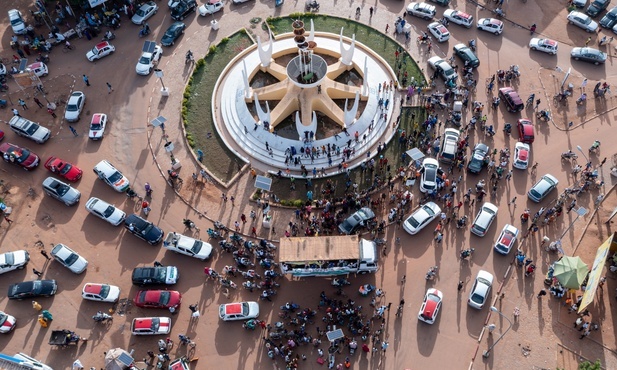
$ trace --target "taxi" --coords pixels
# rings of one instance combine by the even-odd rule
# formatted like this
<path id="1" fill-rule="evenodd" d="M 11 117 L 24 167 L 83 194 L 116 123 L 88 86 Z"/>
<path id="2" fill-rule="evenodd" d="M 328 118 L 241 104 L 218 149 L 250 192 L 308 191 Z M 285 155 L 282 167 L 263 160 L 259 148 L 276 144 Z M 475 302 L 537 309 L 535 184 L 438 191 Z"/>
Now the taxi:
<path id="1" fill-rule="evenodd" d="M 530 49 L 536 51 L 541 51 L 552 55 L 556 55 L 558 50 L 558 42 L 550 39 L 531 38 L 529 45 Z"/>
<path id="2" fill-rule="evenodd" d="M 37 62 L 32 64 L 31 64 L 26 68 L 29 70 L 33 72 L 38 77 L 44 77 L 48 75 L 48 68 L 46 64 L 42 62 Z"/>
<path id="3" fill-rule="evenodd" d="M 113 303 L 118 301 L 120 293 L 120 289 L 119 287 L 107 284 L 93 283 L 86 283 L 83 288 L 82 293 L 82 298 L 88 300 L 103 302 L 109 302 Z"/>
<path id="4" fill-rule="evenodd" d="M 458 10 L 452 9 L 448 9 L 444 11 L 443 15 L 447 20 L 451 22 L 467 28 L 471 28 L 473 24 L 473 20 L 474 20 L 473 16 L 467 13 Z"/>
<path id="5" fill-rule="evenodd" d="M 115 51 L 115 47 L 107 41 L 103 41 L 95 45 L 86 55 L 87 59 L 90 61 L 94 61 L 102 58 L 114 52 Z"/>
<path id="6" fill-rule="evenodd" d="M 221 320 L 225 321 L 246 320 L 256 318 L 259 316 L 259 307 L 258 303 L 253 301 L 247 302 L 240 302 L 220 305 L 219 310 L 219 316 Z"/>
<path id="7" fill-rule="evenodd" d="M 107 115 L 102 113 L 95 113 L 92 117 L 89 129 L 89 138 L 92 140 L 98 140 L 102 139 L 105 131 L 107 120 Z"/>
<path id="8" fill-rule="evenodd" d="M 442 24 L 438 22 L 434 22 L 432 23 L 431 23 L 427 26 L 430 33 L 435 37 L 438 42 L 444 42 L 450 39 L 450 34 L 447 28 Z"/>
<path id="9" fill-rule="evenodd" d="M 426 293 L 418 315 L 419 320 L 428 324 L 433 324 L 437 318 L 441 305 L 443 298 L 443 293 L 435 288 L 429 288 Z"/>
<path id="10" fill-rule="evenodd" d="M 132 320 L 131 327 L 131 333 L 134 335 L 165 335 L 170 333 L 171 323 L 171 319 L 167 317 L 144 317 L 142 318 L 136 318 Z"/>
<path id="11" fill-rule="evenodd" d="M 484 31 L 495 34 L 495 35 L 499 35 L 503 32 L 504 26 L 503 22 L 497 19 L 491 18 L 483 18 L 478 20 L 477 24 L 477 28 Z"/>

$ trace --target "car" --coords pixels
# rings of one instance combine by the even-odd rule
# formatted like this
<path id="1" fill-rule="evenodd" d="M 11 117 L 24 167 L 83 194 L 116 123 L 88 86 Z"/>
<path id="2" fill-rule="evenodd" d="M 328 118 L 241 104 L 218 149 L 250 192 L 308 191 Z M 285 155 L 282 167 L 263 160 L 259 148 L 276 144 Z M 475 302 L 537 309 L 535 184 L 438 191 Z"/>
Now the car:
<path id="1" fill-rule="evenodd" d="M 538 38 L 531 38 L 529 45 L 530 49 L 536 51 L 541 51 L 552 55 L 556 55 L 558 50 L 558 42 L 550 39 Z"/>
<path id="2" fill-rule="evenodd" d="M 39 157 L 29 149 L 20 147 L 14 144 L 10 143 L 4 143 L 0 145 L 0 154 L 5 161 L 20 166 L 25 170 L 29 170 L 34 169 L 39 165 L 40 161 Z"/>
<path id="3" fill-rule="evenodd" d="M 130 184 L 129 180 L 109 162 L 106 160 L 101 160 L 93 169 L 94 173 L 102 180 L 118 192 L 124 192 L 129 188 Z"/>
<path id="4" fill-rule="evenodd" d="M 142 25 L 146 20 L 158 12 L 158 6 L 154 1 L 149 1 L 140 6 L 135 13 L 131 19 L 132 22 L 137 25 Z"/>
<path id="5" fill-rule="evenodd" d="M 125 218 L 125 227 L 130 233 L 147 242 L 152 245 L 160 243 L 164 235 L 163 230 L 149 221 L 135 214 L 132 214 Z"/>
<path id="6" fill-rule="evenodd" d="M 450 34 L 448 30 L 442 23 L 438 22 L 432 22 L 434 23 L 430 23 L 427 27 L 429 31 L 435 38 L 439 43 L 449 40 L 450 36 Z"/>
<path id="7" fill-rule="evenodd" d="M 244 3 L 252 0 L 232 0 L 232 3 L 236 5 L 239 4 Z"/>
<path id="8" fill-rule="evenodd" d="M 471 158 L 468 163 L 467 166 L 468 171 L 472 173 L 480 173 L 485 164 L 485 159 L 490 149 L 487 145 L 482 143 L 478 143 L 474 147 Z"/>
<path id="9" fill-rule="evenodd" d="M 453 48 L 455 55 L 459 57 L 462 61 L 468 65 L 469 67 L 476 68 L 480 65 L 480 61 L 473 51 L 465 44 L 460 43 L 454 46 Z"/>
<path id="10" fill-rule="evenodd" d="M 220 0 L 206 0 L 206 3 L 200 6 L 198 10 L 200 15 L 204 16 L 216 13 L 224 8 L 224 1 Z"/>
<path id="11" fill-rule="evenodd" d="M 436 10 L 435 6 L 422 2 L 423 3 L 413 2 L 406 7 L 407 14 L 411 15 L 428 20 L 431 20 L 436 14 Z"/>
<path id="12" fill-rule="evenodd" d="M 572 3 L 572 5 L 579 9 L 584 8 L 587 3 L 587 0 L 573 0 Z"/>
<path id="13" fill-rule="evenodd" d="M 468 300 L 468 305 L 476 309 L 482 309 L 488 298 L 494 278 L 492 274 L 484 270 L 480 270 L 477 275 L 470 293 Z"/>
<path id="14" fill-rule="evenodd" d="M 591 63 L 595 65 L 604 64 L 607 58 L 607 54 L 599 50 L 593 48 L 585 47 L 574 47 L 571 52 L 571 58 L 577 61 L 583 61 Z"/>
<path id="15" fill-rule="evenodd" d="M 439 5 L 444 6 L 448 6 L 450 2 L 450 0 L 428 0 Z"/>
<path id="16" fill-rule="evenodd" d="M 429 193 L 436 192 L 437 186 L 437 179 L 439 175 L 439 165 L 438 161 L 433 158 L 425 158 L 423 161 L 422 166 L 420 170 L 421 174 L 420 190 L 424 193 L 429 192 Z"/>
<path id="17" fill-rule="evenodd" d="M 16 321 L 15 317 L 12 316 L 2 311 L 0 311 L 0 333 L 5 334 L 11 332 L 15 327 Z"/>
<path id="18" fill-rule="evenodd" d="M 115 52 L 115 48 L 112 44 L 107 41 L 102 41 L 94 46 L 90 51 L 88 51 L 86 56 L 89 61 L 94 61 L 102 58 Z"/>
<path id="19" fill-rule="evenodd" d="M 371 209 L 367 207 L 363 207 L 354 213 L 346 219 L 341 223 L 339 224 L 338 228 L 341 233 L 349 235 L 354 233 L 358 228 L 366 226 L 366 222 L 375 219 L 375 213 Z"/>
<path id="20" fill-rule="evenodd" d="M 615 26 L 617 25 L 617 6 L 610 9 L 599 22 L 600 26 L 607 29 L 611 29 Z"/>
<path id="21" fill-rule="evenodd" d="M 144 45 L 142 49 L 142 54 L 136 66 L 136 73 L 140 75 L 149 75 L 153 70 L 158 63 L 162 55 L 163 51 L 162 47 L 158 45 L 153 41 L 145 41 Z"/>
<path id="22" fill-rule="evenodd" d="M 498 211 L 498 207 L 493 204 L 489 202 L 485 202 L 478 213 L 471 226 L 470 231 L 474 234 L 481 237 L 485 236 L 487 231 L 496 217 Z"/>
<path id="23" fill-rule="evenodd" d="M 85 206 L 86 210 L 90 213 L 102 219 L 115 226 L 117 226 L 123 222 L 126 217 L 126 213 L 112 205 L 100 199 L 95 197 L 91 197 L 87 202 Z"/>
<path id="24" fill-rule="evenodd" d="M 14 115 L 9 121 L 9 125 L 10 129 L 20 136 L 25 137 L 29 139 L 34 141 L 39 144 L 45 143 L 51 136 L 51 131 L 47 128 L 40 125 L 23 117 Z"/>
<path id="25" fill-rule="evenodd" d="M 429 288 L 426 293 L 418 315 L 418 319 L 428 324 L 433 324 L 438 316 L 439 310 L 440 310 L 443 298 L 443 293 L 435 288 Z"/>
<path id="26" fill-rule="evenodd" d="M 63 203 L 67 206 L 73 205 L 79 202 L 81 194 L 78 190 L 67 184 L 63 182 L 52 177 L 47 177 L 42 184 L 43 190 L 45 194 Z"/>
<path id="27" fill-rule="evenodd" d="M 171 18 L 175 20 L 180 21 L 186 18 L 189 14 L 194 12 L 197 8 L 197 4 L 196 0 L 181 0 L 176 6 L 171 9 Z"/>
<path id="28" fill-rule="evenodd" d="M 80 168 L 54 156 L 50 156 L 43 166 L 51 172 L 58 175 L 63 178 L 71 182 L 75 182 L 82 178 L 83 172 Z"/>
<path id="29" fill-rule="evenodd" d="M 480 18 L 477 23 L 477 29 L 492 33 L 496 35 L 500 35 L 503 31 L 504 26 L 503 22 L 497 19 L 493 18 Z"/>
<path id="30" fill-rule="evenodd" d="M 12 28 L 13 32 L 17 35 L 22 35 L 27 33 L 27 26 L 20 11 L 16 9 L 12 9 L 8 11 L 8 18 Z"/>
<path id="31" fill-rule="evenodd" d="M 155 267 L 138 267 L 133 270 L 132 275 L 132 283 L 135 285 L 159 285 L 157 284 L 166 285 L 171 285 L 175 284 L 179 278 L 178 269 L 174 266 L 159 266 Z"/>
<path id="32" fill-rule="evenodd" d="M 494 250 L 498 253 L 503 255 L 507 255 L 511 251 L 515 245 L 519 234 L 519 230 L 515 227 L 507 223 L 502 230 L 496 241 L 494 246 Z"/>
<path id="33" fill-rule="evenodd" d="M 553 176 L 549 174 L 546 174 L 535 184 L 531 187 L 527 194 L 529 199 L 537 203 L 546 197 L 558 184 L 558 180 Z"/>
<path id="34" fill-rule="evenodd" d="M 51 256 L 57 261 L 67 268 L 72 272 L 76 274 L 80 274 L 85 271 L 88 265 L 88 261 L 67 246 L 60 243 L 53 248 L 51 252 Z"/>
<path id="35" fill-rule="evenodd" d="M 23 299 L 37 297 L 49 297 L 54 295 L 57 291 L 58 286 L 57 285 L 56 280 L 35 280 L 33 281 L 27 281 L 9 285 L 8 292 L 8 299 Z"/>
<path id="36" fill-rule="evenodd" d="M 17 250 L 15 251 L 7 252 L 0 254 L 0 274 L 3 274 L 12 271 L 24 268 L 28 263 L 30 259 L 29 253 L 25 250 Z"/>
<path id="37" fill-rule="evenodd" d="M 71 95 L 66 105 L 65 120 L 69 122 L 75 122 L 79 121 L 81 113 L 85 104 L 86 97 L 84 93 L 80 91 L 74 91 Z"/>
<path id="38" fill-rule="evenodd" d="M 515 113 L 522 111 L 524 108 L 524 104 L 522 100 L 516 90 L 511 87 L 504 87 L 499 89 L 498 94 L 502 101 L 505 103 L 506 109 L 508 112 Z"/>
<path id="39" fill-rule="evenodd" d="M 213 250 L 212 245 L 201 240 L 197 240 L 191 237 L 174 232 L 169 232 L 163 243 L 163 247 L 171 251 L 193 257 L 204 261 L 210 258 Z"/>
<path id="40" fill-rule="evenodd" d="M 135 306 L 143 308 L 163 308 L 167 309 L 172 308 L 176 309 L 180 306 L 182 297 L 180 292 L 176 291 L 160 290 L 142 290 L 137 292 L 134 301 Z"/>
<path id="41" fill-rule="evenodd" d="M 589 6 L 586 11 L 586 14 L 590 16 L 591 17 L 595 17 L 601 12 L 607 8 L 610 4 L 611 0 L 594 0 Z"/>
<path id="42" fill-rule="evenodd" d="M 449 81 L 456 80 L 458 77 L 457 73 L 454 69 L 449 63 L 438 56 L 428 58 L 428 64 L 432 69 L 437 71 L 440 77 L 445 81 Z"/>
<path id="43" fill-rule="evenodd" d="M 414 235 L 420 231 L 428 224 L 441 214 L 441 209 L 436 203 L 432 202 L 428 202 L 420 207 L 405 220 L 403 227 L 409 234 Z"/>
<path id="44" fill-rule="evenodd" d="M 452 128 L 448 128 L 444 130 L 442 146 L 439 153 L 438 158 L 441 161 L 445 163 L 450 163 L 454 162 L 456 155 L 458 146 L 458 142 L 460 137 L 460 131 Z"/>
<path id="45" fill-rule="evenodd" d="M 171 319 L 167 317 L 145 317 L 141 318 L 133 318 L 131 325 L 131 333 L 134 335 L 165 335 L 170 333 L 171 327 Z"/>
<path id="46" fill-rule="evenodd" d="M 533 143 L 535 138 L 533 125 L 531 121 L 527 119 L 519 119 L 517 122 L 517 129 L 519 136 L 519 142 L 526 143 L 524 144 L 529 144 Z"/>
<path id="47" fill-rule="evenodd" d="M 467 13 L 458 10 L 450 9 L 446 9 L 442 15 L 449 21 L 455 24 L 460 25 L 469 29 L 473 26 L 473 22 L 474 20 L 473 16 Z"/>
<path id="48" fill-rule="evenodd" d="M 29 70 L 33 72 L 37 77 L 43 77 L 47 76 L 49 72 L 46 64 L 42 62 L 35 62 L 35 63 L 28 65 L 27 70 Z"/>
<path id="49" fill-rule="evenodd" d="M 82 293 L 82 299 L 88 300 L 113 303 L 119 301 L 120 292 L 120 288 L 116 286 L 107 284 L 95 283 L 87 283 L 83 286 Z"/>
<path id="50" fill-rule="evenodd" d="M 98 140 L 103 138 L 106 127 L 107 121 L 107 115 L 103 113 L 95 113 L 92 117 L 89 129 L 89 133 L 88 135 L 91 140 Z"/>
<path id="51" fill-rule="evenodd" d="M 221 320 L 226 321 L 246 320 L 256 318 L 259 316 L 259 306 L 257 302 L 251 301 L 245 302 L 238 302 L 226 304 L 221 304 L 219 307 L 219 316 Z"/>
<path id="52" fill-rule="evenodd" d="M 574 25 L 581 28 L 587 32 L 591 33 L 596 31 L 599 25 L 594 21 L 587 15 L 577 11 L 572 11 L 568 14 L 567 19 L 569 24 Z"/>
<path id="53" fill-rule="evenodd" d="M 515 168 L 523 170 L 527 169 L 529 161 L 530 146 L 527 144 L 519 141 L 515 145 L 513 160 L 512 165 Z"/>
<path id="54" fill-rule="evenodd" d="M 168 0 L 168 6 L 171 10 L 172 9 L 182 0 Z"/>
<path id="55" fill-rule="evenodd" d="M 184 33 L 186 26 L 183 22 L 173 22 L 168 28 L 164 34 L 161 40 L 161 45 L 166 46 L 170 46 L 174 45 L 175 41 L 180 35 Z"/>

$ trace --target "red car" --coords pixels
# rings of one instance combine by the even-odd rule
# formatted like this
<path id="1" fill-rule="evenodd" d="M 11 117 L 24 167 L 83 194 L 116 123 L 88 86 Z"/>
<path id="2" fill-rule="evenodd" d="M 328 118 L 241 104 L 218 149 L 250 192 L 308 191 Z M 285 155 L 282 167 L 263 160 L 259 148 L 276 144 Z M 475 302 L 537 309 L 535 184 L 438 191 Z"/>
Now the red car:
<path id="1" fill-rule="evenodd" d="M 531 121 L 527 119 L 519 119 L 517 122 L 517 127 L 519 135 L 519 141 L 523 143 L 529 144 L 533 143 L 535 138 L 533 125 Z"/>
<path id="2" fill-rule="evenodd" d="M 59 158 L 50 156 L 44 165 L 44 167 L 53 173 L 58 175 L 64 178 L 69 181 L 73 182 L 77 181 L 82 178 L 83 171 L 76 166 L 69 163 Z"/>
<path id="3" fill-rule="evenodd" d="M 177 310 L 181 303 L 181 293 L 177 291 L 163 290 L 141 290 L 143 291 L 138 291 L 134 299 L 134 302 L 136 306 L 144 308 L 163 308 L 168 309 L 172 307 Z"/>
<path id="4" fill-rule="evenodd" d="M 6 162 L 13 163 L 20 166 L 26 170 L 34 169 L 39 165 L 40 161 L 39 157 L 28 149 L 26 148 L 22 148 L 16 145 L 9 143 L 4 143 L 0 145 L 0 155 Z"/>

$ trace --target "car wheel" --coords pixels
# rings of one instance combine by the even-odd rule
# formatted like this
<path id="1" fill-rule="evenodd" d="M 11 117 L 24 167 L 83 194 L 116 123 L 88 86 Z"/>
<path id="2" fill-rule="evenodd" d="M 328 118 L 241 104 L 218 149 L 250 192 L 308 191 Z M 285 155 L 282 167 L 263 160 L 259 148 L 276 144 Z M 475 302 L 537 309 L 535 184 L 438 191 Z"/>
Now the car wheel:
<path id="1" fill-rule="evenodd" d="M 568 21 L 568 24 L 572 25 L 574 23 L 572 21 Z"/>
<path id="2" fill-rule="evenodd" d="M 599 62 L 594 62 L 594 66 L 595 64 L 596 66 L 600 64 Z"/>
<path id="3" fill-rule="evenodd" d="M 16 268 L 20 270 L 23 269 L 24 269 L 25 266 L 20 266 Z"/>
<path id="4" fill-rule="evenodd" d="M 577 61 L 578 61 L 581 59 L 577 57 L 573 58 Z"/>
<path id="5" fill-rule="evenodd" d="M 537 48 L 535 47 L 531 47 L 531 50 L 536 51 L 537 51 Z"/>
<path id="6" fill-rule="evenodd" d="M 588 29 L 584 30 L 589 33 L 594 32 L 592 30 Z"/>

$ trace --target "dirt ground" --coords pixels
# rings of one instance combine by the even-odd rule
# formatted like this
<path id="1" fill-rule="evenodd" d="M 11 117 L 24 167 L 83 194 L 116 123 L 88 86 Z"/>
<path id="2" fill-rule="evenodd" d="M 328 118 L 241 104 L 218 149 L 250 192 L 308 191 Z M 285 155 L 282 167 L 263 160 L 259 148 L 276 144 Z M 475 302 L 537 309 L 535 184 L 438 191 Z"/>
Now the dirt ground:
<path id="1" fill-rule="evenodd" d="M 229 255 L 216 252 L 213 261 L 204 263 L 148 245 L 133 236 L 88 214 L 83 206 L 90 196 L 101 197 L 128 212 L 140 211 L 137 205 L 96 179 L 89 169 L 105 158 L 122 171 L 142 194 L 145 181 L 154 187 L 149 219 L 168 231 L 182 231 L 182 218 L 196 220 L 203 238 L 213 219 L 229 225 L 258 206 L 248 199 L 254 188 L 248 172 L 240 173 L 232 188 L 224 189 L 211 184 L 190 184 L 190 176 L 197 164 L 186 150 L 179 121 L 180 94 L 191 73 L 184 63 L 184 54 L 188 48 L 202 55 L 214 44 L 257 16 L 281 15 L 301 10 L 305 3 L 289 1 L 277 9 L 272 1 L 260 0 L 237 6 L 229 4 L 213 17 L 220 21 L 221 30 L 211 31 L 210 17 L 188 16 L 188 29 L 174 47 L 165 49 L 161 67 L 172 96 L 161 100 L 159 80 L 133 74 L 143 40 L 137 37 L 138 29 L 125 16 L 117 33 L 115 54 L 91 64 L 83 56 L 96 40 L 74 40 L 76 50 L 66 53 L 56 49 L 51 53 L 50 76 L 42 78 L 50 98 L 67 97 L 72 89 L 86 92 L 87 102 L 81 121 L 73 125 L 80 135 L 74 138 L 62 118 L 65 107 L 59 107 L 57 120 L 32 102 L 33 91 L 19 92 L 10 80 L 10 100 L 27 99 L 29 108 L 21 114 L 52 128 L 53 138 L 43 146 L 15 136 L 5 125 L 6 141 L 29 147 L 44 160 L 54 154 L 83 168 L 85 177 L 75 185 L 82 193 L 81 204 L 70 208 L 44 196 L 39 185 L 49 174 L 43 167 L 29 173 L 6 163 L 0 165 L 5 202 L 13 208 L 13 224 L 0 223 L 0 252 L 25 248 L 33 257 L 27 269 L 1 276 L 0 291 L 5 291 L 11 283 L 35 279 L 32 268 L 43 271 L 44 278 L 56 279 L 60 287 L 57 296 L 37 300 L 55 316 L 51 328 L 40 328 L 30 301 L 9 301 L 4 295 L 0 297 L 0 309 L 18 318 L 16 331 L 0 337 L 0 346 L 7 355 L 23 350 L 57 369 L 68 369 L 77 357 L 87 367 L 103 368 L 104 352 L 116 346 L 134 351 L 138 360 L 155 348 L 158 338 L 130 336 L 130 319 L 140 316 L 169 316 L 166 311 L 117 306 L 112 325 L 96 325 L 90 317 L 99 310 L 112 309 L 111 305 L 83 301 L 80 295 L 84 282 L 106 282 L 121 286 L 123 299 L 132 299 L 139 288 L 130 285 L 131 269 L 156 262 L 179 267 L 181 279 L 173 288 L 183 293 L 184 305 L 173 317 L 172 340 L 183 332 L 198 343 L 192 369 L 224 368 L 283 369 L 282 360 L 272 361 L 266 356 L 260 331 L 246 331 L 237 323 L 221 323 L 217 316 L 219 304 L 237 300 L 257 300 L 257 293 L 238 290 L 225 297 L 218 284 L 203 281 L 204 264 L 219 270 L 233 262 Z M 557 57 L 528 51 L 529 32 L 507 21 L 504 35 L 496 36 L 451 25 L 452 41 L 435 46 L 432 55 L 449 56 L 452 45 L 477 37 L 480 57 L 478 100 L 488 101 L 482 83 L 498 69 L 517 62 L 523 75 L 517 87 L 522 97 L 544 94 L 542 108 L 551 108 L 555 122 L 537 125 L 531 160 L 539 163 L 537 172 L 516 172 L 511 182 L 505 184 L 491 201 L 501 209 L 487 236 L 481 239 L 455 228 L 447 228 L 442 245 L 435 244 L 428 229 L 413 237 L 391 226 L 385 234 L 389 243 L 376 276 L 351 277 L 352 285 L 344 291 L 368 310 L 370 300 L 354 293 L 361 284 L 371 283 L 387 291 L 383 303 L 406 301 L 403 318 L 387 315 L 384 336 L 391 344 L 386 354 L 365 355 L 360 351 L 350 358 L 354 369 L 465 368 L 509 369 L 513 367 L 574 369 L 578 360 L 599 358 L 606 369 L 617 368 L 615 352 L 615 276 L 608 273 L 603 292 L 590 309 L 594 322 L 600 323 L 600 330 L 581 341 L 572 326 L 573 317 L 553 297 L 535 298 L 541 286 L 546 262 L 555 258 L 539 249 L 540 235 L 524 243 L 540 267 L 533 278 L 524 278 L 516 270 L 504 281 L 503 277 L 512 260 L 491 254 L 492 244 L 505 222 L 519 225 L 518 216 L 527 207 L 534 211 L 541 207 L 526 200 L 525 192 L 544 172 L 558 176 L 560 190 L 573 184 L 569 166 L 560 161 L 558 153 L 581 144 L 584 151 L 596 138 L 603 142 L 600 153 L 591 157 L 593 165 L 615 153 L 608 139 L 613 136 L 615 97 L 609 95 L 604 104 L 591 100 L 583 111 L 571 100 L 566 110 L 551 105 L 556 83 L 570 67 L 576 96 L 585 77 L 591 86 L 600 81 L 617 84 L 612 55 L 603 68 L 569 60 L 569 47 L 583 44 L 588 34 L 565 23 L 565 1 L 546 2 L 509 0 L 504 7 L 509 19 L 523 27 L 536 22 L 541 35 L 561 42 Z M 615 227 L 603 223 L 617 204 L 616 191 L 608 192 L 615 182 L 604 165 L 601 171 L 606 187 L 581 196 L 579 204 L 593 210 L 593 201 L 600 191 L 608 195 L 598 211 L 579 219 L 563 238 L 565 251 L 590 263 L 597 247 Z M 483 361 L 481 354 L 508 325 L 507 320 L 487 319 L 488 307 L 477 313 L 464 303 L 479 269 L 491 271 L 497 277 L 492 297 L 503 314 L 511 318 L 514 307 L 522 309 L 518 322 L 494 348 L 490 357 Z M 274 302 L 260 301 L 261 319 L 273 324 L 278 318 L 278 307 L 290 299 L 304 307 L 316 307 L 320 291 L 335 295 L 328 279 L 283 280 Z M 403 12 L 404 1 L 362 2 L 322 0 L 321 13 L 352 17 L 357 6 L 362 8 L 361 20 L 381 30 Z M 178 195 L 165 184 L 163 176 L 170 164 L 160 132 L 147 124 L 160 114 L 170 119 L 166 132 L 176 147 L 173 155 L 182 162 L 185 184 Z M 76 276 L 55 262 L 47 262 L 40 254 L 39 240 L 48 252 L 50 243 L 64 242 L 89 260 L 88 272 Z M 419 323 L 415 316 L 427 287 L 436 287 L 444 292 L 444 304 L 438 320 L 432 327 Z M 89 340 L 74 348 L 58 349 L 48 346 L 49 329 L 72 328 Z M 91 113 L 106 112 L 111 120 L 105 139 L 91 143 L 85 134 Z M 292 216 L 292 209 L 274 209 L 274 229 L 257 228 L 259 236 L 278 240 Z M 159 13 L 148 21 L 157 41 L 171 21 L 165 2 L 161 1 Z M 470 143 L 485 141 L 495 148 L 513 147 L 517 136 L 498 135 L 491 139 L 473 132 Z M 554 240 L 575 220 L 571 214 L 541 232 Z M 307 345 L 298 351 L 308 357 L 299 368 L 318 369 L 316 349 Z M 482 18 L 490 14 L 470 2 L 455 1 L 452 6 Z M 12 33 L 3 17 L 2 58 L 12 58 L 9 43 Z M 490 114 L 497 128 L 518 118 L 502 109 Z M 472 246 L 477 249 L 470 264 L 458 261 L 459 250 Z M 16 7 L 27 13 L 27 3 L 10 0 L 0 3 L 0 12 Z M 437 280 L 428 283 L 423 279 L 428 266 L 440 265 Z M 198 303 L 202 315 L 198 322 L 190 322 L 189 304 Z M 486 176 L 485 172 L 478 176 L 464 174 L 464 190 Z M 423 66 L 428 56 L 412 42 L 411 52 Z M 481 334 L 488 321 L 498 326 L 492 336 Z M 428 22 L 409 18 L 417 34 Z M 235 204 L 220 201 L 222 192 L 236 197 Z M 496 292 L 503 281 L 504 298 L 498 301 Z M 478 208 L 465 206 L 464 211 L 472 218 Z M 80 76 L 88 74 L 92 86 L 86 88 Z M 181 357 L 186 349 L 175 347 L 171 354 Z M 11 112 L 7 109 L 0 112 L 3 121 L 10 119 Z M 466 282 L 461 294 L 455 290 L 459 280 Z M 115 90 L 109 94 L 104 83 L 110 82 Z M 244 233 L 251 233 L 249 224 L 241 226 Z M 35 196 L 27 196 L 29 187 L 34 189 Z M 377 8 L 371 18 L 367 8 Z M 506 204 L 516 195 L 515 205 Z M 345 354 L 336 357 L 343 362 Z"/>

